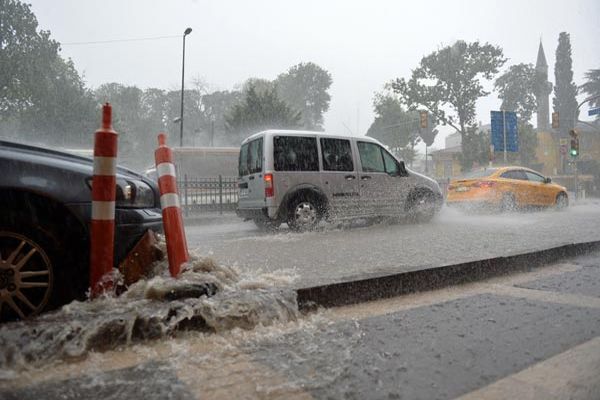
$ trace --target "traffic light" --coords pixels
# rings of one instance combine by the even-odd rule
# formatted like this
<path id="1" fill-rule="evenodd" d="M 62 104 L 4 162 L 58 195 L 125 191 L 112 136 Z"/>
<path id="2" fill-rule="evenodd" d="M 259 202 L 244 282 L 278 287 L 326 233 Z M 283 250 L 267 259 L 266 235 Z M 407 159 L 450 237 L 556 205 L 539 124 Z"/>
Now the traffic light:
<path id="1" fill-rule="evenodd" d="M 428 127 L 428 112 L 426 111 L 420 111 L 420 128 L 422 128 L 424 129 Z"/>
<path id="2" fill-rule="evenodd" d="M 560 127 L 559 118 L 559 113 L 557 112 L 553 112 L 552 115 L 552 120 L 551 125 L 553 129 L 557 129 Z"/>
<path id="3" fill-rule="evenodd" d="M 571 139 L 570 146 L 570 155 L 573 157 L 577 157 L 579 154 L 579 141 L 578 134 L 576 130 L 572 129 L 570 132 Z"/>

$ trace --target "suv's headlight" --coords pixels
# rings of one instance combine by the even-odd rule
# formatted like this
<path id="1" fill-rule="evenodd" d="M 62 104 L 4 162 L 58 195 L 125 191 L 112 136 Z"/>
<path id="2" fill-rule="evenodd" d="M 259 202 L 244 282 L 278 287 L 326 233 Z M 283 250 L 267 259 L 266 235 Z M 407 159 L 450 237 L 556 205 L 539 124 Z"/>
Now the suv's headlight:
<path id="1" fill-rule="evenodd" d="M 149 185 L 142 181 L 138 180 L 130 180 L 121 178 L 117 178 L 116 185 L 116 207 L 125 208 L 154 208 L 155 204 L 155 197 L 153 189 Z M 89 176 L 86 180 L 87 185 L 91 190 L 93 178 Z"/>
<path id="2" fill-rule="evenodd" d="M 154 207 L 154 193 L 151 187 L 142 181 L 136 180 L 127 180 L 117 179 L 116 202 L 116 207 L 143 208 L 150 208 Z"/>

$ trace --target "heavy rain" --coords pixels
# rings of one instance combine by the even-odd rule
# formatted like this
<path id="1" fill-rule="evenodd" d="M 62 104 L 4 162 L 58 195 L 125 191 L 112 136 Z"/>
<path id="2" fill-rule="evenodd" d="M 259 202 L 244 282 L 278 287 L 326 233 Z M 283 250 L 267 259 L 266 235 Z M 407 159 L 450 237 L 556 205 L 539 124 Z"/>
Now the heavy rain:
<path id="1" fill-rule="evenodd" d="M 209 1 L 145 2 L 141 0 L 93 2 L 0 0 L 0 399 L 564 399 L 600 399 L 600 42 L 600 4 L 594 0 L 510 1 L 343 2 Z"/>

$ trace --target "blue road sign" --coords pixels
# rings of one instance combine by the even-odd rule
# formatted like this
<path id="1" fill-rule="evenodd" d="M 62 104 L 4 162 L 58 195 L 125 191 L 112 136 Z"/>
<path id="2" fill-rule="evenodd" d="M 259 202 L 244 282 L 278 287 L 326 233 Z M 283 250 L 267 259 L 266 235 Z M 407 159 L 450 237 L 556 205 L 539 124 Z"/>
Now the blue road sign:
<path id="1" fill-rule="evenodd" d="M 504 125 L 506 122 L 506 152 L 518 152 L 518 140 L 517 117 L 515 112 L 505 111 L 491 111 L 491 142 L 494 147 L 494 151 L 500 152 L 504 152 L 504 134 L 505 132 Z"/>
<path id="2" fill-rule="evenodd" d="M 600 115 L 600 107 L 596 108 L 594 108 L 589 110 L 588 112 L 588 116 L 596 115 Z"/>

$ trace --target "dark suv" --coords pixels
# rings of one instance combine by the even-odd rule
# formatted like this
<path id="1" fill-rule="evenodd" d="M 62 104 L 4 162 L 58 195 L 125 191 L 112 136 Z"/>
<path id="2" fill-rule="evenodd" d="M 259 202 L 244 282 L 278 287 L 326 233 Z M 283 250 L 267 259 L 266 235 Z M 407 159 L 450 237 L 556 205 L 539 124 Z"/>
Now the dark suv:
<path id="1" fill-rule="evenodd" d="M 0 321 L 20 319 L 63 304 L 74 299 L 84 299 L 89 285 L 89 226 L 91 215 L 91 188 L 93 165 L 92 159 L 52 150 L 4 141 L 0 142 Z M 115 217 L 115 268 L 123 260 L 149 228 L 158 233 L 163 231 L 158 190 L 155 183 L 128 169 L 117 167 L 117 193 Z"/>

